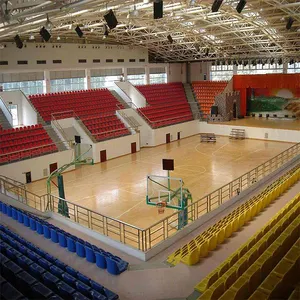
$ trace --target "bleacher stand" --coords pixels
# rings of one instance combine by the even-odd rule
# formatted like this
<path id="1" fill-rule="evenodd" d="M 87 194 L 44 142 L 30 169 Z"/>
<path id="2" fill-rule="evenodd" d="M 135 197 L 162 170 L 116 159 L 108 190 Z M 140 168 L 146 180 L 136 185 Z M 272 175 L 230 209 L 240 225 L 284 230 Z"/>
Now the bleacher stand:
<path id="1" fill-rule="evenodd" d="M 170 83 L 166 84 L 158 84 L 138 86 L 136 88 L 143 94 L 146 99 L 148 106 L 139 109 L 142 115 L 146 115 L 146 120 L 152 128 L 155 128 L 174 124 L 188 121 L 193 120 L 193 118 L 190 107 L 188 103 L 182 83 Z"/>
<path id="2" fill-rule="evenodd" d="M 227 85 L 227 81 L 196 81 L 192 83 L 194 93 L 200 105 L 201 109 L 204 114 L 209 115 L 211 114 L 211 107 L 214 103 L 215 102 L 215 98 L 218 94 L 222 93 Z"/>
<path id="3" fill-rule="evenodd" d="M 116 116 L 116 110 L 124 108 L 120 102 L 112 95 L 108 89 L 97 89 L 91 90 L 66 92 L 62 92 L 30 96 L 29 99 L 38 111 L 45 122 L 50 122 L 52 118 L 52 114 L 55 114 L 55 119 L 60 119 L 74 117 L 73 112 L 80 118 L 91 133 L 98 141 L 110 138 L 113 138 L 130 134 L 129 130 L 125 126 Z"/>
<path id="4" fill-rule="evenodd" d="M 114 300 L 119 298 L 118 295 L 82 274 L 82 273 L 70 267 L 62 262 L 23 238 L 6 227 L 0 224 L 0 231 L 1 235 L 0 246 L 1 299 L 11 300 L 12 299 L 50 299 L 83 299 Z"/>
<path id="5" fill-rule="evenodd" d="M 14 161 L 31 157 L 34 157 L 58 151 L 57 147 L 43 127 L 41 124 L 35 124 L 37 125 L 26 126 L 17 128 L 13 128 L 0 131 L 0 164 Z"/>

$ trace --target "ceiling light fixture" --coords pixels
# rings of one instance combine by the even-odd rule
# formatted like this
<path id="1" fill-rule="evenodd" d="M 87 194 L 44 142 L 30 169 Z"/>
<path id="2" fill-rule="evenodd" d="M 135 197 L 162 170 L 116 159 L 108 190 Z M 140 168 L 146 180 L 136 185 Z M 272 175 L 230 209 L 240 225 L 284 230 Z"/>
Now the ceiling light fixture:
<path id="1" fill-rule="evenodd" d="M 58 36 L 57 39 L 58 41 L 61 40 L 60 36 Z"/>
<path id="2" fill-rule="evenodd" d="M 35 38 L 33 34 L 31 34 L 29 38 L 29 40 L 34 40 Z"/>
<path id="3" fill-rule="evenodd" d="M 47 16 L 47 19 L 44 26 L 45 28 L 46 29 L 50 32 L 51 31 L 53 27 L 53 24 L 49 19 L 48 13 L 46 16 Z"/>

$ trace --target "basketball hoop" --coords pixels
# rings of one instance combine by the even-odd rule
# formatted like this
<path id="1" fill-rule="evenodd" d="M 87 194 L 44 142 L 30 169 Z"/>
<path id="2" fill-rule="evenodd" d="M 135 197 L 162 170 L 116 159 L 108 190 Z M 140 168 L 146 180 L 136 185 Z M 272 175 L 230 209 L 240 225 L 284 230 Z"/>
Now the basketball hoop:
<path id="1" fill-rule="evenodd" d="M 164 202 L 158 202 L 156 205 L 158 209 L 158 214 L 163 214 L 165 210 L 165 208 L 167 204 L 167 203 L 163 201 Z"/>

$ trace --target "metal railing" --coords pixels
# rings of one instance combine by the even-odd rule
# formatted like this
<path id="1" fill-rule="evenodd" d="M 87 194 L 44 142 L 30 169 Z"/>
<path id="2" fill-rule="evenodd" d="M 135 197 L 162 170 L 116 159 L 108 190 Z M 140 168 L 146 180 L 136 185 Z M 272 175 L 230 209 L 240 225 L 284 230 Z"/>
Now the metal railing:
<path id="1" fill-rule="evenodd" d="M 40 196 L 28 191 L 17 182 L 12 181 L 4 176 L 0 176 L 0 193 L 10 196 L 17 200 L 43 212 L 48 208 L 53 212 L 58 213 L 58 205 L 59 201 L 64 201 L 68 206 L 70 220 L 80 224 L 122 243 L 133 247 L 144 252 L 154 247 L 161 242 L 176 234 L 177 230 L 173 224 L 178 222 L 179 215 L 177 211 L 145 229 L 140 228 L 94 211 L 67 200 L 49 194 Z M 269 160 L 214 191 L 187 206 L 188 212 L 189 225 L 203 215 L 215 209 L 224 203 L 248 188 L 256 182 L 260 180 L 279 168 L 292 159 L 300 155 L 300 142 Z"/>

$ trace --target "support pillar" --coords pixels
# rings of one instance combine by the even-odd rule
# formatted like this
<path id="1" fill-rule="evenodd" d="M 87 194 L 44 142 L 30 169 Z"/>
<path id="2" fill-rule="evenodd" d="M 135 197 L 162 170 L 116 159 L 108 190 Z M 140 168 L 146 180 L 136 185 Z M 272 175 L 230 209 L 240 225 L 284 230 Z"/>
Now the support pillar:
<path id="1" fill-rule="evenodd" d="M 146 83 L 147 85 L 150 84 L 150 73 L 149 66 L 145 66 L 145 73 Z"/>
<path id="2" fill-rule="evenodd" d="M 50 93 L 51 91 L 51 85 L 50 76 L 50 72 L 49 70 L 45 70 L 44 73 L 43 89 L 43 93 Z"/>
<path id="3" fill-rule="evenodd" d="M 92 89 L 91 88 L 91 70 L 89 69 L 85 69 L 85 75 L 84 86 L 86 90 Z"/>
<path id="4" fill-rule="evenodd" d="M 285 61 L 283 63 L 283 74 L 287 74 L 288 68 L 288 63 L 289 62 Z"/>
<path id="5" fill-rule="evenodd" d="M 124 82 L 128 81 L 127 80 L 127 75 L 128 77 L 127 71 L 127 67 L 124 67 L 123 69 L 122 67 L 123 77 Z"/>

